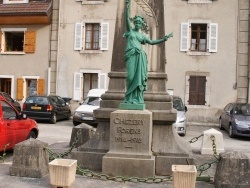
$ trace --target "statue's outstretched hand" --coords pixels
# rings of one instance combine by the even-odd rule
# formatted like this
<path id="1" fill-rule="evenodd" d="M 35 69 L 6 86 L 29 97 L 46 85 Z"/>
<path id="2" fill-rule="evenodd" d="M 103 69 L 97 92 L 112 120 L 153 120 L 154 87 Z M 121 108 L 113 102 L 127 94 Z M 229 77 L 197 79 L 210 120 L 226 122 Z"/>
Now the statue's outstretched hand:
<path id="1" fill-rule="evenodd" d="M 173 32 L 171 32 L 168 36 L 167 34 L 164 38 L 166 42 L 169 38 L 173 37 Z"/>

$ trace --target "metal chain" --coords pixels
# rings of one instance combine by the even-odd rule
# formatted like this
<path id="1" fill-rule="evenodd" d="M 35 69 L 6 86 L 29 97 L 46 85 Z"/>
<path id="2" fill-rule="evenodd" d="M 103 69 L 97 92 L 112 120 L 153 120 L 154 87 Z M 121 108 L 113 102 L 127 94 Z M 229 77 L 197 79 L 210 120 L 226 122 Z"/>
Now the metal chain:
<path id="1" fill-rule="evenodd" d="M 200 134 L 202 135 L 192 138 L 189 142 L 189 143 L 193 143 L 197 141 L 198 141 L 199 138 L 203 136 L 204 136 L 204 134 Z"/>
<path id="2" fill-rule="evenodd" d="M 54 152 L 52 150 L 47 147 L 43 148 L 49 153 L 50 158 L 49 156 L 50 161 L 57 158 L 62 158 L 69 155 L 74 148 L 75 148 L 77 143 L 79 142 L 80 138 L 80 136 L 82 133 L 81 129 L 79 129 L 75 138 L 74 137 L 74 141 L 71 146 L 69 150 L 61 154 Z"/>
<path id="3" fill-rule="evenodd" d="M 87 169 L 83 169 L 78 166 L 77 167 L 77 174 L 82 175 L 87 177 L 91 177 L 96 178 L 102 180 L 110 180 L 118 182 L 132 182 L 137 183 L 141 182 L 146 183 L 159 183 L 163 182 L 172 181 L 172 177 L 171 176 L 159 177 L 152 177 L 146 178 L 132 177 L 114 176 L 110 176 L 105 174 L 101 174 L 95 173 L 94 172 Z"/>
<path id="4" fill-rule="evenodd" d="M 213 156 L 215 159 L 215 160 L 208 162 L 207 162 L 203 164 L 198 167 L 197 166 L 197 171 L 201 171 L 200 172 L 199 176 L 201 176 L 202 173 L 207 170 L 213 165 L 211 164 L 218 163 L 220 159 L 217 155 L 215 140 L 215 136 L 213 135 L 211 135 L 210 138 L 212 140 L 212 144 L 213 152 L 214 153 Z"/>

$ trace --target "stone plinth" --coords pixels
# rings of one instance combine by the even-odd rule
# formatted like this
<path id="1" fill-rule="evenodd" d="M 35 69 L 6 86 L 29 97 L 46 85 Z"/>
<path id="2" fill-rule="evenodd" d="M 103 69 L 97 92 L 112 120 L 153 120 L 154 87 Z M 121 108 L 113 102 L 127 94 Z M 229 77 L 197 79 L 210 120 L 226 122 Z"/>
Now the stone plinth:
<path id="1" fill-rule="evenodd" d="M 9 170 L 10 170 L 10 175 L 13 176 L 25 177 L 36 178 L 40 178 L 48 174 L 49 171 L 48 166 L 49 161 L 49 157 L 48 153 L 43 148 L 48 146 L 48 144 L 35 139 L 30 139 L 25 141 L 17 144 L 15 145 L 13 157 L 13 161 L 12 165 Z"/>
<path id="2" fill-rule="evenodd" d="M 220 160 L 217 166 L 216 172 L 214 178 L 214 182 L 215 188 L 245 188 L 249 188 L 250 186 L 250 158 L 250 154 L 234 151 L 230 152 L 220 153 Z"/>
<path id="3" fill-rule="evenodd" d="M 114 176 L 139 177 L 153 177 L 155 174 L 155 158 L 152 154 L 151 148 L 152 138 L 152 112 L 145 110 L 141 111 L 135 110 L 118 110 L 111 113 L 110 124 L 110 149 L 108 153 L 103 157 L 102 169 L 102 173 Z"/>
<path id="4" fill-rule="evenodd" d="M 70 144 L 68 145 L 72 146 L 74 142 L 75 143 L 75 147 L 79 147 L 81 145 L 85 143 L 90 139 L 92 138 L 95 133 L 95 128 L 94 128 L 91 126 L 84 123 L 81 124 L 72 128 L 71 138 L 70 140 Z M 76 138 L 78 138 L 78 140 L 76 143 Z"/>
<path id="5" fill-rule="evenodd" d="M 223 137 L 222 133 L 212 128 L 212 129 L 207 130 L 203 132 L 203 136 L 201 148 L 201 154 L 206 154 L 213 155 L 214 153 L 213 146 L 213 142 L 211 138 L 211 136 L 214 136 L 214 141 L 216 148 L 217 155 L 218 154 L 224 152 L 225 152 L 224 146 Z"/>

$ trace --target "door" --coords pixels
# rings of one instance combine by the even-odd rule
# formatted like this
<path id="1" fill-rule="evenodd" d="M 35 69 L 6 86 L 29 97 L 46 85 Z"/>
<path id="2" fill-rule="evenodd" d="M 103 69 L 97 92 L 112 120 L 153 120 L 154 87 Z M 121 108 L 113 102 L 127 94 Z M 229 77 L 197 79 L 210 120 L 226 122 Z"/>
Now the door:
<path id="1" fill-rule="evenodd" d="M 190 105 L 205 105 L 206 101 L 205 102 L 205 98 L 206 80 L 206 76 L 190 76 L 189 82 L 190 80 L 189 91 L 189 101 L 188 101 Z"/>
<path id="2" fill-rule="evenodd" d="M 83 99 L 85 99 L 86 98 L 89 91 L 89 90 L 98 88 L 98 73 L 83 73 Z"/>
<path id="3" fill-rule="evenodd" d="M 17 114 L 15 110 L 7 103 L 4 101 L 0 101 L 1 105 L 2 113 L 1 130 L 1 134 L 3 134 L 4 140 L 1 144 L 1 149 L 4 149 L 6 146 L 6 149 L 11 148 L 13 148 L 16 142 L 17 142 L 16 135 L 16 124 Z"/>

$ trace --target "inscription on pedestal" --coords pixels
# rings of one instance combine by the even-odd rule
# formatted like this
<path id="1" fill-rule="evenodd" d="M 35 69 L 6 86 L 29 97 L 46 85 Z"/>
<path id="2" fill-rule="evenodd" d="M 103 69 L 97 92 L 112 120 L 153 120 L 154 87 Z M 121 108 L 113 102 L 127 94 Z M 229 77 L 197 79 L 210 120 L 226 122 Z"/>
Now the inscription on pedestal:
<path id="1" fill-rule="evenodd" d="M 110 134 L 110 152 L 115 153 L 119 152 L 129 154 L 127 153 L 134 154 L 151 154 L 152 129 L 152 112 L 145 110 L 141 111 L 135 110 L 118 110 L 111 113 Z"/>

